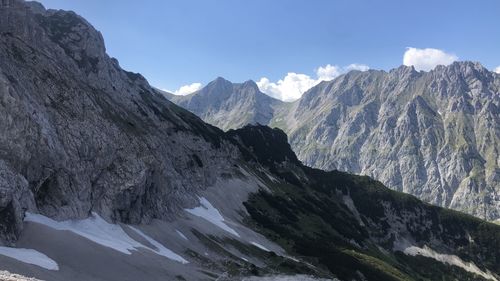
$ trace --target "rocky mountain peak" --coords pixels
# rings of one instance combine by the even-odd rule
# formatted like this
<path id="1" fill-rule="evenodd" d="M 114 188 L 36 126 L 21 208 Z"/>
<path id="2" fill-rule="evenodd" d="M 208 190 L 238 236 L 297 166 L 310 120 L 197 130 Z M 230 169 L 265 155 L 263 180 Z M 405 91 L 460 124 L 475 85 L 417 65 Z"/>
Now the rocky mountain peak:
<path id="1" fill-rule="evenodd" d="M 257 161 L 261 163 L 268 163 L 266 164 L 275 163 L 280 164 L 284 162 L 289 162 L 295 165 L 300 165 L 300 162 L 291 148 L 286 134 L 281 130 L 277 128 L 273 129 L 267 126 L 256 124 L 258 125 L 247 125 L 240 129 L 228 131 L 228 136 L 234 138 L 238 143 L 243 144 L 243 150 L 249 150 L 244 154 L 250 161 L 253 157 L 257 157 Z"/>
<path id="2" fill-rule="evenodd" d="M 243 83 L 242 82 L 242 87 L 249 88 L 253 89 L 259 92 L 261 91 L 259 90 L 258 86 L 255 81 L 251 80 L 248 80 Z"/>
<path id="3" fill-rule="evenodd" d="M 232 86 L 232 82 L 222 77 L 217 77 L 217 78 L 210 82 L 209 82 L 205 88 L 210 89 L 224 89 L 229 87 Z"/>
<path id="4" fill-rule="evenodd" d="M 449 75 L 458 75 L 462 76 L 479 75 L 487 75 L 490 71 L 484 67 L 481 63 L 477 62 L 467 61 L 456 61 L 451 64 L 446 66 L 442 65 L 438 65 L 438 66 L 429 72 L 433 72 L 441 74 L 445 73 Z"/>
<path id="5" fill-rule="evenodd" d="M 226 130 L 241 127 L 248 124 L 267 124 L 272 116 L 276 106 L 282 103 L 282 102 L 263 93 L 259 90 L 258 86 L 254 81 L 250 80 L 240 83 L 233 83 L 223 78 L 219 77 L 203 88 L 192 94 L 185 96 L 178 96 L 170 97 L 170 100 L 179 105 L 202 117 L 207 122 Z"/>
<path id="6" fill-rule="evenodd" d="M 84 19 L 72 12 L 50 10 L 44 11 L 39 5 L 16 1 L 0 9 L 0 129 L 3 133 L 0 139 L 0 182 L 9 184 L 0 185 L 0 210 L 10 222 L 8 233 L 2 235 L 9 242 L 23 229 L 22 216 L 26 210 L 59 219 L 85 218 L 93 211 L 108 220 L 139 223 L 156 218 L 166 218 L 195 197 L 191 192 L 214 182 L 217 175 L 210 176 L 208 170 L 219 165 L 211 162 L 218 158 L 231 159 L 237 149 L 223 140 L 222 131 L 207 124 L 191 113 L 174 105 L 149 85 L 141 75 L 122 70 L 117 61 L 106 54 L 102 36 Z M 194 176 L 207 173 L 208 177 Z"/>

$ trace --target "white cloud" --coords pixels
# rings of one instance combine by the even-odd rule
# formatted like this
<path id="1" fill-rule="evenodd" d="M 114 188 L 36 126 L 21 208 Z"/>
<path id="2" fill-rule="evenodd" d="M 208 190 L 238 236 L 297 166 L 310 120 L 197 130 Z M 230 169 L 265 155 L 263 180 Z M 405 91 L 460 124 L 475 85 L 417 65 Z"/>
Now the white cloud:
<path id="1" fill-rule="evenodd" d="M 434 69 L 438 65 L 448 65 L 459 59 L 457 56 L 453 54 L 447 53 L 442 50 L 430 48 L 421 49 L 409 47 L 405 52 L 403 58 L 403 64 L 407 66 L 414 66 L 416 70 L 421 71 L 419 70 L 428 71 Z"/>
<path id="2" fill-rule="evenodd" d="M 368 66 L 360 64 L 353 64 L 343 67 L 328 64 L 324 66 L 318 67 L 315 72 L 317 78 L 314 78 L 306 74 L 302 74 L 290 72 L 282 79 L 281 79 L 276 82 L 271 82 L 268 78 L 264 77 L 256 82 L 261 91 L 275 98 L 285 101 L 291 101 L 299 99 L 302 95 L 305 92 L 322 81 L 327 81 L 332 80 L 342 74 L 352 70 L 358 70 L 365 71 L 369 69 Z"/>
<path id="3" fill-rule="evenodd" d="M 500 66 L 496 67 L 493 71 L 499 74 L 500 74 Z"/>
<path id="4" fill-rule="evenodd" d="M 346 72 L 353 70 L 365 71 L 369 70 L 369 66 L 362 64 L 351 64 L 346 67 L 345 66 L 345 71 L 348 71 Z"/>
<path id="5" fill-rule="evenodd" d="M 329 64 L 325 65 L 327 66 L 319 67 L 316 71 L 316 72 L 319 81 L 328 81 L 333 79 L 340 75 L 342 70 L 341 69 L 341 68 L 337 66 L 333 66 Z"/>
<path id="6" fill-rule="evenodd" d="M 263 77 L 258 81 L 256 82 L 259 87 L 261 91 L 273 97 L 286 101 L 296 100 L 296 99 L 300 98 L 303 93 L 318 83 L 313 79 L 309 76 L 304 74 L 299 74 L 290 72 L 282 79 L 276 82 L 272 82 L 267 78 Z"/>
<path id="7" fill-rule="evenodd" d="M 181 86 L 178 90 L 171 92 L 175 95 L 187 95 L 197 91 L 201 89 L 203 85 L 200 83 L 192 83 L 192 84 Z M 169 92 L 171 91 L 166 91 Z"/>

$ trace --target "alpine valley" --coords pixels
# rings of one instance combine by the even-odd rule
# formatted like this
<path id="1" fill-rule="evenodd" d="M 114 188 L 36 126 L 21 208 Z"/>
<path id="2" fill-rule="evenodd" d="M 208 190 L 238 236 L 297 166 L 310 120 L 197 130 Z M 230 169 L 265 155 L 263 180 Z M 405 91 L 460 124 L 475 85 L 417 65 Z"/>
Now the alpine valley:
<path id="1" fill-rule="evenodd" d="M 331 81 L 323 81 L 308 91 L 297 101 L 287 103 L 271 98 L 260 91 L 253 81 L 237 84 L 218 78 L 199 91 L 186 96 L 167 95 L 172 101 L 198 115 L 205 121 L 226 130 L 238 128 L 243 124 L 262 124 L 279 128 L 288 134 L 291 145 L 300 160 L 312 167 L 327 170 L 335 169 L 356 174 L 368 175 L 384 183 L 389 188 L 411 194 L 429 203 L 462 211 L 487 220 L 500 220 L 500 75 L 488 70 L 478 63 L 468 62 L 456 62 L 448 66 L 439 66 L 428 72 L 417 72 L 412 66 L 402 66 L 389 72 L 374 70 L 364 71 L 352 71 Z"/>
<path id="2" fill-rule="evenodd" d="M 263 95 L 252 81 L 235 85 L 220 78 L 192 96 L 172 99 L 223 129 L 242 127 L 224 132 L 168 100 L 166 94 L 150 86 L 142 75 L 122 70 L 117 60 L 107 55 L 102 35 L 74 11 L 46 10 L 40 3 L 17 0 L 1 0 L 0 15 L 0 280 L 96 281 L 179 280 L 381 280 L 500 280 L 500 226 L 473 216 L 420 201 L 417 197 L 386 188 L 382 183 L 371 178 L 330 169 L 373 175 L 393 188 L 417 195 L 427 201 L 464 210 L 489 219 L 499 218 L 493 206 L 498 203 L 498 111 L 500 78 L 475 63 L 458 63 L 423 74 L 405 66 L 387 73 L 381 71 L 353 72 L 311 89 L 300 101 L 285 104 Z M 257 123 L 274 125 L 282 129 L 245 123 Z M 471 204 L 476 204 L 479 211 L 472 211 Z"/>

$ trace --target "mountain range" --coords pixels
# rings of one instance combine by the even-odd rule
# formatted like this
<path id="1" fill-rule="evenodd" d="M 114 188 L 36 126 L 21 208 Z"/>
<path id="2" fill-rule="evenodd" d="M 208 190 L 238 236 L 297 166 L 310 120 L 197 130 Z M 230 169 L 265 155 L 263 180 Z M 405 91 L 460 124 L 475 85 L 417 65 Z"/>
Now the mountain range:
<path id="1" fill-rule="evenodd" d="M 462 211 L 489 220 L 499 220 L 500 213 L 500 75 L 488 70 L 478 63 L 468 62 L 456 62 L 448 66 L 439 66 L 428 72 L 419 72 L 410 66 L 402 66 L 388 72 L 378 70 L 352 71 L 331 81 L 323 81 L 303 94 L 299 100 L 287 103 L 271 98 L 259 91 L 255 83 L 233 84 L 220 78 L 210 83 L 204 88 L 187 96 L 171 96 L 172 101 L 198 115 L 205 121 L 226 130 L 239 127 L 243 124 L 262 124 L 279 128 L 288 134 L 292 148 L 306 165 L 327 170 L 339 170 L 374 177 L 393 189 L 412 194 L 429 203 Z"/>
<path id="2" fill-rule="evenodd" d="M 123 70 L 117 60 L 107 55 L 102 35 L 87 21 L 73 12 L 45 9 L 40 3 L 17 0 L 3 0 L 0 4 L 0 160 L 0 279 L 60 281 L 67 280 L 127 281 L 148 280 L 374 280 L 500 280 L 500 232 L 500 226 L 465 214 L 425 203 L 413 196 L 392 190 L 372 178 L 338 171 L 326 171 L 305 166 L 294 153 L 283 130 L 261 125 L 251 125 L 226 132 L 203 121 L 197 116 L 167 100 L 162 92 L 155 89 L 139 74 Z M 228 88 L 247 94 L 260 95 L 252 81 L 237 86 L 218 79 L 211 89 Z M 270 120 L 279 113 L 270 99 L 269 107 L 253 111 L 248 117 Z M 250 98 L 249 104 L 262 105 L 266 97 Z M 217 94 L 207 89 L 207 95 Z"/>

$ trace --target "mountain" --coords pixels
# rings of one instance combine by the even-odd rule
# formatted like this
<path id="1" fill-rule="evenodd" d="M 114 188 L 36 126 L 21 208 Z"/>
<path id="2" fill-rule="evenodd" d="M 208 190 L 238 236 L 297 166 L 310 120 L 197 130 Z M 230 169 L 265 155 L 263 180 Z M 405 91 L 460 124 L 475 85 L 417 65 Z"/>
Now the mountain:
<path id="1" fill-rule="evenodd" d="M 440 66 L 429 72 L 417 72 L 412 67 L 402 66 L 389 72 L 372 70 L 364 72 L 352 71 L 331 81 L 322 82 L 305 93 L 300 100 L 290 103 L 276 103 L 271 120 L 265 124 L 283 129 L 289 136 L 292 147 L 302 161 L 308 165 L 327 170 L 334 169 L 372 176 L 393 189 L 415 195 L 426 202 L 463 211 L 488 220 L 500 220 L 500 76 L 486 69 L 478 63 L 466 62 L 456 62 L 448 66 Z M 218 111 L 208 100 L 204 110 L 197 109 L 193 112 L 215 126 L 221 126 L 211 117 L 223 115 L 225 111 Z M 232 97 L 225 92 L 220 98 Z M 243 97 L 240 104 L 247 104 Z M 192 110 L 188 105 L 178 104 Z M 237 103 L 234 108 L 243 108 Z M 241 126 L 233 125 L 228 128 L 236 128 Z"/>
<path id="2" fill-rule="evenodd" d="M 254 81 L 249 81 L 239 84 L 234 84 L 224 79 L 219 77 L 200 90 L 187 96 L 167 96 L 170 100 L 194 113 L 207 122 L 224 130 L 241 127 L 247 124 L 268 124 L 274 115 L 275 108 L 282 102 L 269 96 L 261 92 Z"/>
<path id="3" fill-rule="evenodd" d="M 170 102 L 140 75 L 122 70 L 117 61 L 106 54 L 102 36 L 84 19 L 72 12 L 48 10 L 36 2 L 9 0 L 0 4 L 0 230 L 0 278 L 19 280 L 103 280 L 270 280 L 406 280 L 500 280 L 500 236 L 500 226 L 457 212 L 426 204 L 411 196 L 387 189 L 380 183 L 369 178 L 336 171 L 326 172 L 303 165 L 292 150 L 283 131 L 259 125 L 224 132 Z"/>
<path id="4" fill-rule="evenodd" d="M 466 62 L 456 62 L 448 66 L 440 66 L 429 72 L 417 72 L 412 67 L 402 66 L 389 72 L 379 71 L 351 72 L 329 82 L 324 82 L 305 93 L 303 97 L 275 117 L 270 124 L 283 128 L 289 135 L 292 146 L 300 158 L 307 164 L 324 169 L 337 169 L 372 176 L 394 189 L 415 195 L 427 202 L 463 211 L 485 219 L 494 220 L 500 217 L 500 76 L 487 70 L 478 63 Z"/>

